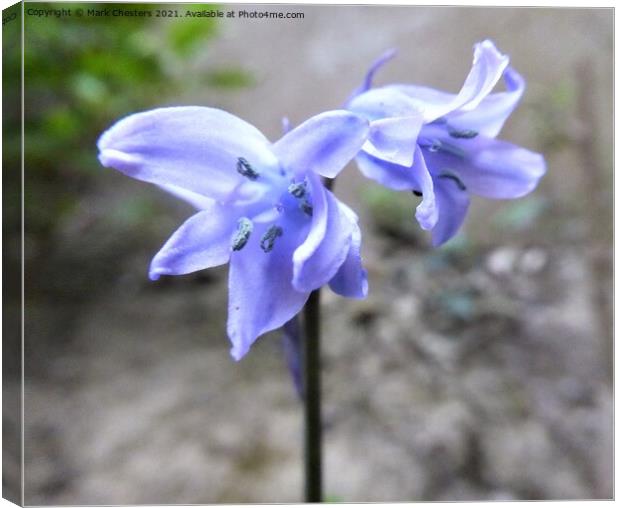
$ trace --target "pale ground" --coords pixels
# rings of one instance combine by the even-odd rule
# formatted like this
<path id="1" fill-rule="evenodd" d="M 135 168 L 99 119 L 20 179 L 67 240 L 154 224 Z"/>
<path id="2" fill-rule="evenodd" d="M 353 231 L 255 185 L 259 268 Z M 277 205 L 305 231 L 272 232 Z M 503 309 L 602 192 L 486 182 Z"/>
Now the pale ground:
<path id="1" fill-rule="evenodd" d="M 197 65 L 228 61 L 240 62 L 257 76 L 257 87 L 232 94 L 207 97 L 197 88 L 178 101 L 222 106 L 256 124 L 272 138 L 278 137 L 280 115 L 288 114 L 294 124 L 326 108 L 338 107 L 357 83 L 369 62 L 388 47 L 400 47 L 400 56 L 381 75 L 379 82 L 406 80 L 456 90 L 470 66 L 472 42 L 492 37 L 529 81 L 528 95 L 503 137 L 546 153 L 550 171 L 538 194 L 548 200 L 550 212 L 519 234 L 486 227 L 498 205 L 477 200 L 465 231 L 474 242 L 471 250 L 430 251 L 425 236 L 412 236 L 409 243 L 372 232 L 374 221 L 355 196 L 363 184 L 352 166 L 337 184 L 336 193 L 359 209 L 365 230 L 364 256 L 370 272 L 371 297 L 360 303 L 324 293 L 325 473 L 327 496 L 336 501 L 407 501 L 420 500 L 606 498 L 611 497 L 612 405 L 609 369 L 609 316 L 602 312 L 600 295 L 611 300 L 609 215 L 593 218 L 583 210 L 589 199 L 579 192 L 587 186 L 578 140 L 547 151 L 531 122 L 557 85 L 574 83 L 578 63 L 592 57 L 595 75 L 587 80 L 593 86 L 599 164 L 607 179 L 611 174 L 611 11 L 553 11 L 542 9 L 307 8 L 304 22 L 242 21 L 224 23 L 221 35 Z M 97 223 L 127 199 L 157 193 L 110 171 L 102 179 L 101 192 L 84 200 L 91 222 L 62 224 L 48 270 L 41 275 L 63 298 L 50 302 L 32 302 L 27 330 L 26 455 L 26 501 L 30 504 L 292 502 L 301 501 L 301 411 L 282 359 L 278 333 L 264 337 L 241 363 L 230 361 L 225 333 L 226 269 L 154 284 L 145 280 L 149 258 L 190 210 L 162 197 L 171 214 L 168 221 L 145 228 L 101 234 Z M 98 295 L 88 299 L 73 295 L 73 287 Z M 565 116 L 578 125 L 570 133 L 586 121 L 569 112 Z M 609 204 L 610 194 L 596 189 L 599 199 Z M 602 232 L 593 237 L 593 220 Z"/>

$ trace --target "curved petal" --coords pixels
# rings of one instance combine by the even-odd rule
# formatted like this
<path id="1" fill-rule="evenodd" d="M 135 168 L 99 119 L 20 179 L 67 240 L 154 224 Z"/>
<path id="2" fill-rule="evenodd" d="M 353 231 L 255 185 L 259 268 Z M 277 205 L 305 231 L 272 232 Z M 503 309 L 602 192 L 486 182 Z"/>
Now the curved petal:
<path id="1" fill-rule="evenodd" d="M 362 152 L 355 158 L 361 172 L 367 177 L 390 189 L 412 191 L 422 194 L 423 198 L 416 210 L 416 218 L 423 229 L 431 229 L 437 221 L 437 211 L 435 205 L 433 186 L 433 181 L 421 149 L 416 146 L 413 165 L 407 167 L 387 162 Z"/>
<path id="2" fill-rule="evenodd" d="M 162 275 L 176 275 L 185 274 L 224 264 L 229 260 L 231 248 L 231 237 L 235 229 L 237 217 L 232 213 L 230 209 L 213 202 L 210 207 L 192 216 L 179 228 L 172 235 L 152 260 L 149 271 L 150 280 L 156 280 Z"/>
<path id="3" fill-rule="evenodd" d="M 289 132 L 273 145 L 273 150 L 282 165 L 299 176 L 311 171 L 333 179 L 357 153 L 366 140 L 370 128 L 367 120 L 348 111 L 341 110 L 323 113 L 311 118 Z"/>
<path id="4" fill-rule="evenodd" d="M 457 182 L 450 178 L 440 178 L 435 178 L 435 196 L 438 208 L 438 220 L 435 226 L 432 230 L 432 240 L 433 246 L 437 247 L 443 244 L 455 236 L 464 221 L 469 205 L 469 197 L 466 191 L 460 188 Z"/>
<path id="5" fill-rule="evenodd" d="M 386 88 L 403 93 L 413 100 L 416 105 L 422 108 L 425 122 L 429 123 L 454 111 L 458 110 L 469 111 L 475 109 L 492 90 L 501 77 L 509 62 L 508 56 L 501 54 L 489 39 L 474 45 L 474 57 L 472 67 L 459 93 L 455 95 L 438 91 L 425 87 L 406 85 L 392 85 Z"/>
<path id="6" fill-rule="evenodd" d="M 269 142 L 257 129 L 240 119 L 221 110 L 203 107 L 175 107 L 157 109 L 132 115 L 117 122 L 101 136 L 98 142 L 99 159 L 103 166 L 116 169 L 136 179 L 160 185 L 173 185 L 211 198 L 223 200 L 246 179 L 237 172 L 238 158 L 243 157 L 260 172 L 263 168 L 271 169 L 277 166 L 277 161 L 270 150 Z"/>
<path id="7" fill-rule="evenodd" d="M 395 117 L 416 117 L 421 115 L 424 104 L 414 100 L 396 86 L 387 86 L 370 90 L 354 98 L 349 104 L 350 110 L 367 118 L 371 121 Z"/>
<path id="8" fill-rule="evenodd" d="M 310 293 L 297 291 L 292 287 L 293 267 L 292 256 L 303 232 L 287 231 L 275 242 L 272 250 L 266 253 L 260 247 L 260 239 L 267 229 L 268 225 L 257 225 L 249 241 L 241 251 L 233 252 L 230 258 L 228 320 L 227 329 L 232 345 L 231 354 L 235 360 L 239 360 L 248 352 L 250 347 L 260 335 L 280 327 L 293 318 L 303 307 Z"/>
<path id="9" fill-rule="evenodd" d="M 445 171 L 452 172 L 459 177 L 470 192 L 487 198 L 504 199 L 511 199 L 521 197 L 532 191 L 546 171 L 546 165 L 542 155 L 504 141 L 478 136 L 472 139 L 446 139 L 444 144 L 449 144 L 461 152 L 463 156 L 458 156 L 447 153 L 424 151 L 424 156 L 432 174 L 438 174 Z"/>
<path id="10" fill-rule="evenodd" d="M 525 81 L 522 76 L 509 66 L 504 73 L 503 77 L 506 87 L 506 91 L 488 95 L 474 110 L 464 112 L 456 111 L 447 116 L 449 127 L 459 130 L 472 130 L 488 137 L 497 137 L 505 122 L 520 101 L 525 89 Z"/>
<path id="11" fill-rule="evenodd" d="M 345 260 L 338 270 L 336 274 L 329 282 L 330 288 L 336 293 L 342 296 L 360 299 L 366 298 L 368 291 L 368 278 L 367 271 L 363 268 L 361 254 L 361 231 L 356 223 L 351 236 L 351 243 Z"/>
<path id="12" fill-rule="evenodd" d="M 408 167 L 390 163 L 372 156 L 362 151 L 358 155 L 355 160 L 362 174 L 367 177 L 392 190 L 421 190 L 417 187 L 418 182 L 413 171 Z"/>
<path id="13" fill-rule="evenodd" d="M 346 106 L 348 110 L 348 104 L 357 96 L 369 90 L 372 86 L 372 81 L 376 72 L 384 65 L 397 55 L 397 51 L 394 47 L 383 53 L 378 59 L 373 62 L 366 74 L 362 83 L 351 95 L 347 101 L 347 105 Z"/>
<path id="14" fill-rule="evenodd" d="M 308 178 L 311 184 L 313 212 L 312 224 L 307 238 L 295 251 L 293 255 L 293 286 L 299 291 L 309 291 L 319 288 L 328 282 L 336 273 L 345 260 L 348 253 L 355 222 L 349 215 L 342 211 L 338 201 L 332 193 L 323 187 L 318 177 Z"/>
<path id="15" fill-rule="evenodd" d="M 387 118 L 371 122 L 369 137 L 362 149 L 367 153 L 373 156 L 386 161 L 404 166 L 412 166 L 417 137 L 423 124 L 421 115 L 416 116 Z"/>
<path id="16" fill-rule="evenodd" d="M 414 163 L 412 168 L 417 184 L 415 189 L 422 193 L 422 200 L 416 209 L 416 218 L 421 227 L 426 230 L 432 229 L 438 221 L 438 212 L 435 197 L 433 180 L 427 166 L 421 149 L 416 147 Z"/>

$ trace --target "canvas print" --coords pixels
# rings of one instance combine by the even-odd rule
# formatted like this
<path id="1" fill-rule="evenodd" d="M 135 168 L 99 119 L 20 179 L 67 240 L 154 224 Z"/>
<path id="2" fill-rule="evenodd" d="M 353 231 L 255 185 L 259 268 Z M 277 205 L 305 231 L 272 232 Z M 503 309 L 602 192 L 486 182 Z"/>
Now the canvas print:
<path id="1" fill-rule="evenodd" d="M 612 499 L 613 346 L 612 259 L 613 9 L 367 5 L 25 2 L 3 9 L 3 497 L 21 505 L 83 505 Z"/>

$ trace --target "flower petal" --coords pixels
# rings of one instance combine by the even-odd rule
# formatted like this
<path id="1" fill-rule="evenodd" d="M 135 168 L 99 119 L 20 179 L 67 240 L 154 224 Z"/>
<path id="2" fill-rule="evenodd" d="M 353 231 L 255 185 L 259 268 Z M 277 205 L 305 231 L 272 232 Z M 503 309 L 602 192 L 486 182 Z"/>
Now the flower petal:
<path id="1" fill-rule="evenodd" d="M 435 226 L 432 230 L 432 240 L 433 246 L 438 247 L 455 236 L 464 221 L 469 205 L 469 197 L 466 191 L 461 189 L 456 181 L 450 178 L 443 178 L 439 177 L 434 180 L 435 186 L 435 197 L 437 202 L 438 212 L 438 220 Z"/>
<path id="2" fill-rule="evenodd" d="M 341 265 L 336 274 L 329 282 L 330 288 L 337 294 L 347 297 L 361 299 L 366 298 L 368 291 L 368 280 L 367 271 L 363 268 L 361 254 L 361 232 L 356 222 L 351 237 L 351 242 L 347 256 L 343 264 Z"/>
<path id="3" fill-rule="evenodd" d="M 332 193 L 324 188 L 318 177 L 309 175 L 309 179 L 312 195 L 313 214 L 311 227 L 306 239 L 295 251 L 293 257 L 293 286 L 299 291 L 311 291 L 324 285 L 334 276 L 347 257 L 353 231 L 357 221 L 344 212 L 338 201 Z"/>
<path id="4" fill-rule="evenodd" d="M 503 77 L 506 87 L 506 91 L 488 95 L 475 109 L 463 112 L 457 110 L 446 117 L 450 127 L 459 130 L 472 130 L 488 137 L 497 137 L 505 122 L 520 101 L 525 89 L 525 81 L 522 76 L 509 66 L 504 73 Z"/>
<path id="5" fill-rule="evenodd" d="M 376 181 L 382 185 L 393 190 L 401 190 L 420 192 L 423 198 L 416 211 L 416 217 L 422 228 L 431 229 L 437 220 L 437 212 L 435 206 L 433 188 L 433 182 L 420 148 L 416 146 L 413 164 L 409 167 L 389 163 L 362 152 L 355 158 L 361 172 L 367 177 Z"/>
<path id="6" fill-rule="evenodd" d="M 435 197 L 433 180 L 427 166 L 421 149 L 416 146 L 414 162 L 412 169 L 417 183 L 415 189 L 422 193 L 422 200 L 416 209 L 416 218 L 421 227 L 426 230 L 432 229 L 438 221 L 438 212 Z"/>
<path id="7" fill-rule="evenodd" d="M 199 212 L 191 217 L 179 228 L 172 235 L 153 259 L 149 271 L 150 280 L 156 280 L 162 275 L 176 275 L 185 274 L 224 264 L 229 260 L 231 247 L 231 237 L 234 232 L 237 218 L 228 207 L 212 202 L 208 209 Z"/>
<path id="8" fill-rule="evenodd" d="M 384 53 L 376 60 L 373 63 L 370 67 L 361 85 L 352 93 L 347 102 L 347 109 L 349 109 L 348 104 L 357 96 L 369 90 L 372 86 L 372 81 L 376 72 L 384 65 L 397 55 L 397 50 L 393 48 L 388 50 Z"/>
<path id="9" fill-rule="evenodd" d="M 475 109 L 491 91 L 501 77 L 509 62 L 508 56 L 501 54 L 490 40 L 486 40 L 474 46 L 474 57 L 472 67 L 459 93 L 455 95 L 438 91 L 425 87 L 406 85 L 392 85 L 386 88 L 401 92 L 411 98 L 418 107 L 422 108 L 425 122 L 429 123 L 455 110 L 469 111 Z"/>
<path id="10" fill-rule="evenodd" d="M 546 165 L 542 155 L 504 141 L 478 136 L 472 139 L 446 139 L 445 143 L 454 147 L 464 155 L 461 157 L 446 153 L 424 150 L 424 156 L 432 174 L 448 171 L 457 175 L 470 192 L 487 198 L 504 199 L 510 199 L 522 197 L 532 191 L 546 171 Z"/>
<path id="11" fill-rule="evenodd" d="M 416 116 L 387 118 L 371 122 L 369 137 L 362 149 L 367 153 L 373 156 L 386 161 L 408 167 L 413 163 L 413 158 L 416 145 L 416 140 L 422 126 L 423 120 L 421 114 Z"/>
<path id="12" fill-rule="evenodd" d="M 100 162 L 106 167 L 112 167 L 136 179 L 162 185 L 174 185 L 211 198 L 223 200 L 245 180 L 236 170 L 239 157 L 243 157 L 258 169 L 276 167 L 277 161 L 270 150 L 269 141 L 254 127 L 233 115 L 217 109 L 201 107 L 176 107 L 157 109 L 132 115 L 117 122 L 101 136 L 98 142 Z"/>
<path id="13" fill-rule="evenodd" d="M 408 167 L 390 163 L 372 156 L 362 151 L 358 155 L 355 160 L 361 172 L 367 177 L 392 190 L 420 190 L 417 186 L 418 182 L 413 171 Z"/>
<path id="14" fill-rule="evenodd" d="M 369 128 L 368 121 L 363 118 L 348 111 L 341 110 L 323 113 L 311 118 L 289 132 L 273 145 L 273 150 L 282 165 L 299 176 L 311 171 L 330 178 L 335 177 L 356 154 L 364 143 L 367 137 Z"/>
<path id="15" fill-rule="evenodd" d="M 374 121 L 386 118 L 399 117 L 415 117 L 421 115 L 424 104 L 417 101 L 399 88 L 399 86 L 387 86 L 370 90 L 354 98 L 349 104 L 349 109 L 355 113 L 363 116 L 369 120 Z"/>
<path id="16" fill-rule="evenodd" d="M 292 256 L 303 232 L 292 230 L 285 230 L 282 236 L 278 237 L 271 252 L 264 252 L 260 247 L 260 239 L 267 229 L 268 225 L 256 225 L 249 241 L 242 250 L 232 253 L 230 261 L 229 280 L 228 335 L 232 343 L 231 354 L 235 360 L 239 360 L 248 352 L 250 347 L 260 335 L 280 327 L 293 318 L 303 307 L 310 293 L 297 291 L 292 287 L 293 267 Z"/>

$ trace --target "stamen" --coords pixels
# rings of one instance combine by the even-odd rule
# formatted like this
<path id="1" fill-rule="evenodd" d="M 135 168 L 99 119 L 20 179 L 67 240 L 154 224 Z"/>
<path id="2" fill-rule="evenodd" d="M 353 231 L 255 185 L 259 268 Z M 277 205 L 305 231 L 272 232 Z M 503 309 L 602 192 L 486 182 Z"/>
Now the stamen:
<path id="1" fill-rule="evenodd" d="M 415 196 L 422 197 L 423 195 L 424 194 L 420 191 L 418 190 L 414 190 L 412 191 Z"/>
<path id="2" fill-rule="evenodd" d="M 478 132 L 474 130 L 467 129 L 463 130 L 455 129 L 451 127 L 448 127 L 448 132 L 451 137 L 465 139 L 471 139 L 477 136 Z"/>
<path id="3" fill-rule="evenodd" d="M 276 238 L 282 236 L 283 232 L 282 228 L 278 226 L 272 225 L 262 237 L 260 243 L 261 249 L 266 253 L 272 251 L 275 243 Z"/>
<path id="4" fill-rule="evenodd" d="M 253 230 L 253 224 L 251 220 L 245 217 L 243 217 L 238 220 L 237 226 L 237 230 L 232 240 L 231 245 L 233 251 L 240 251 L 246 245 Z"/>
<path id="5" fill-rule="evenodd" d="M 466 191 L 467 189 L 463 182 L 460 179 L 460 178 L 452 173 L 443 173 L 438 176 L 441 178 L 445 178 L 453 180 L 461 191 Z"/>
<path id="6" fill-rule="evenodd" d="M 292 195 L 297 198 L 303 198 L 306 194 L 306 182 L 300 182 L 298 183 L 291 183 L 288 188 L 288 192 Z"/>
<path id="7" fill-rule="evenodd" d="M 312 216 L 313 214 L 313 208 L 309 201 L 308 202 L 307 198 L 300 202 L 299 206 L 302 211 L 307 215 Z"/>
<path id="8" fill-rule="evenodd" d="M 237 163 L 237 172 L 243 176 L 249 179 L 254 181 L 260 176 L 258 172 L 256 172 L 246 159 L 242 157 L 239 157 Z"/>

